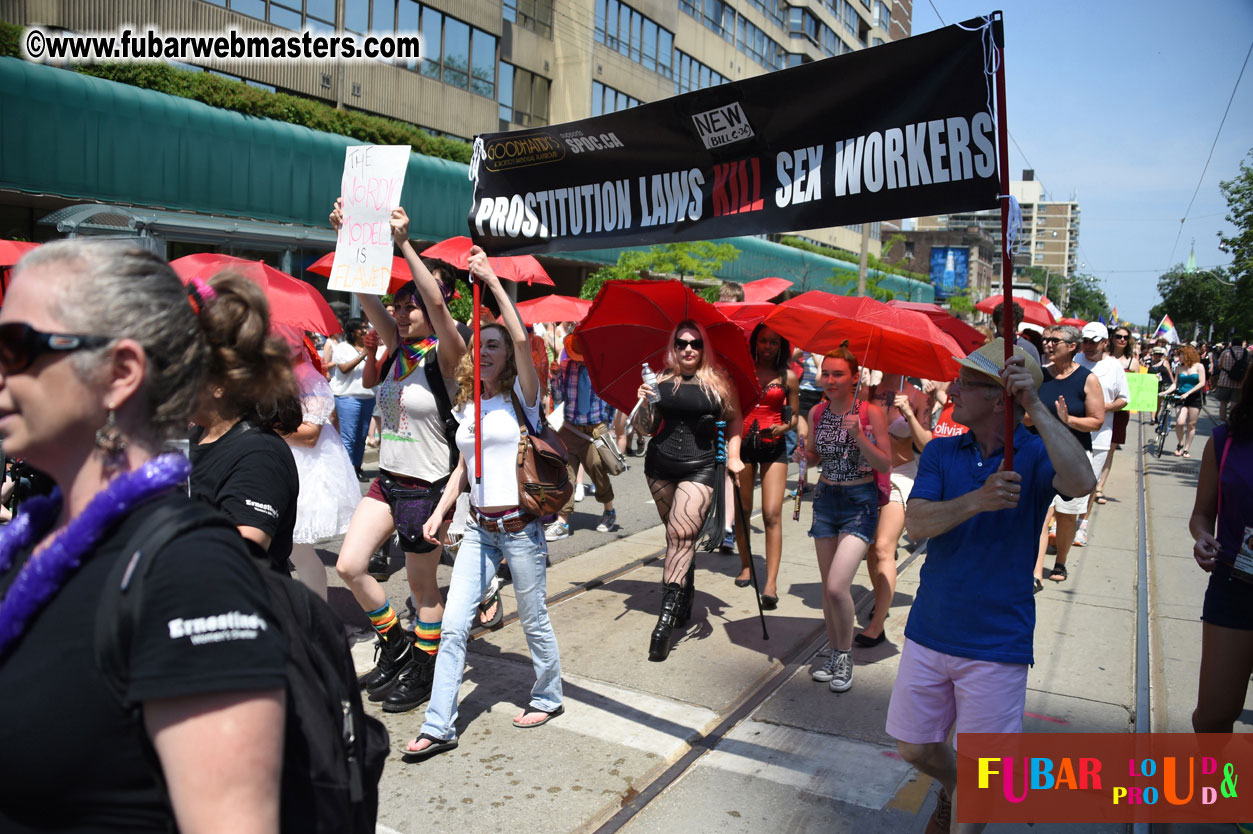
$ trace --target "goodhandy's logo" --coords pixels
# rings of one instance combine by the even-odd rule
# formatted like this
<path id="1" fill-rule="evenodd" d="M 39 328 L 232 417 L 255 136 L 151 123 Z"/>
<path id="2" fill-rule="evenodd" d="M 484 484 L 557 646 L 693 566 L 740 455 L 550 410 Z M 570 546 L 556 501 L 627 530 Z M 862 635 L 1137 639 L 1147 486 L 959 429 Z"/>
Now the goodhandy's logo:
<path id="1" fill-rule="evenodd" d="M 486 141 L 484 149 L 484 164 L 488 171 L 496 172 L 559 161 L 565 158 L 566 147 L 554 137 L 544 133 L 531 133 L 529 134 L 509 134 Z"/>
<path id="2" fill-rule="evenodd" d="M 958 753 L 958 787 L 956 811 L 958 822 L 1035 822 L 1090 823 L 1160 822 L 1219 823 L 1253 819 L 1253 785 L 1240 792 L 1239 775 L 1253 769 L 1253 736 L 1244 734 L 959 734 L 956 741 Z"/>

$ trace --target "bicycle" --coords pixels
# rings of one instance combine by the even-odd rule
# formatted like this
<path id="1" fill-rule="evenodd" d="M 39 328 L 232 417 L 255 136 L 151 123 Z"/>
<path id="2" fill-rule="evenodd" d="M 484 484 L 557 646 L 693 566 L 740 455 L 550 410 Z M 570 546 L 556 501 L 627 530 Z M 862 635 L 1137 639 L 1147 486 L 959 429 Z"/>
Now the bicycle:
<path id="1" fill-rule="evenodd" d="M 1175 422 L 1177 408 L 1181 399 L 1178 395 L 1173 394 L 1163 397 L 1155 429 L 1157 437 L 1156 457 L 1160 458 L 1162 454 L 1166 440 Z"/>

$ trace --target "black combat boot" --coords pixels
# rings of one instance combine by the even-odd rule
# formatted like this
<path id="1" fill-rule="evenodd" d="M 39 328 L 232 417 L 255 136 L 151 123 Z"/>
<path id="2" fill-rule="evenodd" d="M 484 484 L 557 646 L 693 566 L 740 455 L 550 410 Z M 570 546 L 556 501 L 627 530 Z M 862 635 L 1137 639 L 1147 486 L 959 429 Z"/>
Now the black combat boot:
<path id="1" fill-rule="evenodd" d="M 401 671 L 412 658 L 414 653 L 413 644 L 398 623 L 379 636 L 379 641 L 376 645 L 376 667 L 370 672 L 360 678 L 359 683 L 369 695 L 376 695 L 394 682 Z"/>
<path id="2" fill-rule="evenodd" d="M 649 654 L 649 661 L 660 662 L 666 660 L 671 649 L 670 641 L 672 629 L 675 627 L 684 587 L 677 583 L 665 583 L 659 619 L 652 633 Z"/>
<path id="3" fill-rule="evenodd" d="M 431 695 L 435 662 L 435 657 L 415 648 L 412 653 L 412 659 L 400 672 L 394 685 L 383 700 L 382 710 L 389 713 L 400 713 L 410 711 L 428 700 Z"/>
<path id="4" fill-rule="evenodd" d="M 682 596 L 676 614 L 676 627 L 682 627 L 688 624 L 693 606 L 694 594 L 694 559 L 686 574 L 682 590 Z"/>

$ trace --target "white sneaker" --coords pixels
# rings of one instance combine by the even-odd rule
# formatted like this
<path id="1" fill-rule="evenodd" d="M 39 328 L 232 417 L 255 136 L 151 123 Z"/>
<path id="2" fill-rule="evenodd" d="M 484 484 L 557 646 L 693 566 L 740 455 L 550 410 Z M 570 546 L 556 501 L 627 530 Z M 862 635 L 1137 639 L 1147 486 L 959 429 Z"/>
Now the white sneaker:
<path id="1" fill-rule="evenodd" d="M 819 682 L 827 682 L 833 680 L 837 664 L 837 656 L 839 652 L 832 650 L 823 667 L 818 668 L 811 672 L 812 679 Z"/>
<path id="2" fill-rule="evenodd" d="M 568 523 L 557 520 L 548 526 L 545 531 L 545 539 L 550 542 L 566 538 L 570 536 L 570 528 Z"/>
<path id="3" fill-rule="evenodd" d="M 834 666 L 833 675 L 829 683 L 830 691 L 839 693 L 846 691 L 852 687 L 853 663 L 850 651 L 834 651 L 832 655 Z"/>
<path id="4" fill-rule="evenodd" d="M 584 484 L 580 483 L 575 485 L 574 498 L 575 502 L 580 502 L 584 500 L 586 490 Z"/>
<path id="5" fill-rule="evenodd" d="M 616 525 L 616 510 L 605 510 L 597 525 L 596 530 L 603 533 L 611 532 Z"/>
<path id="6" fill-rule="evenodd" d="M 1088 543 L 1088 535 L 1085 521 L 1077 528 L 1074 540 L 1073 545 L 1077 547 L 1086 547 Z"/>

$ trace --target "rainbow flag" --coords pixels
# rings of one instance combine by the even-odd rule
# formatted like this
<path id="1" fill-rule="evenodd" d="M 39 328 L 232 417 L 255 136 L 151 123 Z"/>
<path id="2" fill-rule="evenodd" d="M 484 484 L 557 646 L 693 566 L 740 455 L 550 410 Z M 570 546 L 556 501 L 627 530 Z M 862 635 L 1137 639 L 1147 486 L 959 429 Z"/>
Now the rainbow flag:
<path id="1" fill-rule="evenodd" d="M 1153 336 L 1153 339 L 1163 338 L 1169 343 L 1179 343 L 1179 336 L 1173 323 L 1168 315 L 1164 315 L 1158 327 Z"/>
<path id="2" fill-rule="evenodd" d="M 1111 319 L 1114 323 L 1118 323 L 1120 320 L 1118 314 L 1117 308 L 1116 306 L 1111 309 Z"/>

